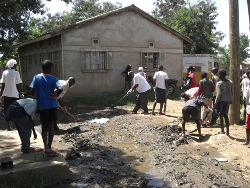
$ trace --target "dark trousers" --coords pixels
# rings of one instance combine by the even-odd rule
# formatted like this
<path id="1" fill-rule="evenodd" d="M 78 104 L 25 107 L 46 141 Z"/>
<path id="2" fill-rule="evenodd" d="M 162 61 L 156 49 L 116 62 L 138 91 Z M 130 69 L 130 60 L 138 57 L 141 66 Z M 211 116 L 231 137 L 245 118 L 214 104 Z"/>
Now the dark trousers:
<path id="1" fill-rule="evenodd" d="M 141 107 L 143 109 L 145 113 L 148 113 L 148 108 L 147 103 L 148 105 L 148 99 L 150 92 L 150 90 L 147 91 L 142 93 L 138 93 L 136 101 L 136 104 L 133 110 L 133 112 L 137 112 Z"/>
<path id="2" fill-rule="evenodd" d="M 21 148 L 22 152 L 27 152 L 29 151 L 30 143 L 31 131 L 32 131 L 30 126 L 29 123 L 28 119 L 25 117 L 21 118 L 13 118 L 12 121 L 14 122 L 16 127 L 22 144 Z"/>

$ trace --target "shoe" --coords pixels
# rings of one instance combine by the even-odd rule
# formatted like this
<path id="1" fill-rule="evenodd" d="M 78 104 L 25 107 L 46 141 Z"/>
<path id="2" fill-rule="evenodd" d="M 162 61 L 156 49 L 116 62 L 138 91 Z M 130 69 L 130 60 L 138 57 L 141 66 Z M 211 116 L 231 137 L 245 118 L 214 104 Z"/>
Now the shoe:
<path id="1" fill-rule="evenodd" d="M 159 115 L 165 115 L 165 113 L 160 112 Z"/>
<path id="2" fill-rule="evenodd" d="M 205 123 L 202 124 L 203 127 L 207 127 L 207 124 Z"/>
<path id="3" fill-rule="evenodd" d="M 150 114 L 155 115 L 157 115 L 153 112 Z"/>
<path id="4" fill-rule="evenodd" d="M 138 113 L 134 111 L 130 112 L 133 114 L 137 114 Z"/>
<path id="5" fill-rule="evenodd" d="M 149 114 L 149 112 L 147 110 L 145 113 L 145 111 L 140 114 Z"/>

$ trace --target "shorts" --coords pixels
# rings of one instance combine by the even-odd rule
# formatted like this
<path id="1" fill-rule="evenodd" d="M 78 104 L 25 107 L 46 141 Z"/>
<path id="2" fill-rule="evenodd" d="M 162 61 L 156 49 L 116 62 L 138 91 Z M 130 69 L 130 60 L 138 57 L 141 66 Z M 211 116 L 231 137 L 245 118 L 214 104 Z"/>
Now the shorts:
<path id="1" fill-rule="evenodd" d="M 230 102 L 226 101 L 221 101 L 217 103 L 217 108 L 216 106 L 217 112 L 218 114 L 227 115 L 228 114 Z"/>
<path id="2" fill-rule="evenodd" d="M 244 127 L 248 130 L 250 130 L 250 114 L 246 114 L 246 118 L 245 123 L 246 127 Z"/>
<path id="3" fill-rule="evenodd" d="M 57 108 L 50 108 L 52 109 L 40 110 L 39 111 L 40 115 L 40 119 L 42 126 L 47 126 L 50 121 L 57 121 Z"/>
<path id="4" fill-rule="evenodd" d="M 156 86 L 155 91 L 155 101 L 158 103 L 165 103 L 166 101 L 166 89 L 157 88 Z"/>
<path id="5" fill-rule="evenodd" d="M 183 120 L 187 121 L 191 119 L 195 121 L 199 120 L 200 119 L 200 115 L 199 110 L 194 107 L 190 106 L 186 106 L 188 107 L 184 107 L 182 110 Z"/>

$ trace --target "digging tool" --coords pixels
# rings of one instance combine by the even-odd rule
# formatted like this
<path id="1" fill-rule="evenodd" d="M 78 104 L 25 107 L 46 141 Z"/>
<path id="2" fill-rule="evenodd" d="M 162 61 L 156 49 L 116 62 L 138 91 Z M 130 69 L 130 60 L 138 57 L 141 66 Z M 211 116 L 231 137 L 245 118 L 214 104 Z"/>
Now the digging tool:
<path id="1" fill-rule="evenodd" d="M 114 108 L 114 106 L 126 97 L 131 93 L 126 93 L 126 94 L 112 105 L 111 108 Z"/>
<path id="2" fill-rule="evenodd" d="M 67 111 L 66 111 L 63 109 L 61 109 L 63 112 L 69 115 L 76 120 L 80 120 L 79 119 Z"/>

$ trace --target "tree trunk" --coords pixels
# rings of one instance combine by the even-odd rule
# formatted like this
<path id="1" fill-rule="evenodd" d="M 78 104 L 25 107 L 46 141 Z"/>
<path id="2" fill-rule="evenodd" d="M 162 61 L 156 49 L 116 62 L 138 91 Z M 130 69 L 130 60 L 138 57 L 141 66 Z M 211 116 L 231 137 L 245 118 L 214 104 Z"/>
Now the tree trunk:
<path id="1" fill-rule="evenodd" d="M 250 0 L 247 0 L 248 8 L 249 22 L 249 31 L 250 29 Z"/>
<path id="2" fill-rule="evenodd" d="M 229 71 L 230 69 L 230 73 L 229 76 L 231 81 L 232 79 L 234 86 L 234 97 L 232 103 L 230 106 L 229 114 L 230 124 L 239 124 L 240 120 L 240 73 L 239 75 L 240 69 L 240 55 L 239 34 L 239 11 L 238 0 L 229 0 L 229 25 L 230 45 L 230 64 Z"/>

